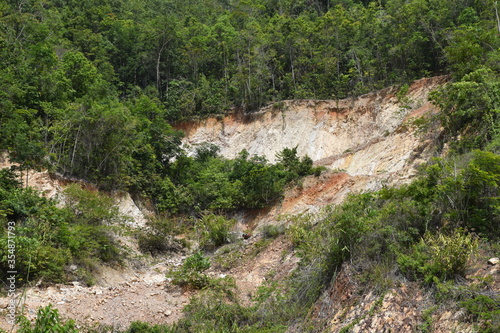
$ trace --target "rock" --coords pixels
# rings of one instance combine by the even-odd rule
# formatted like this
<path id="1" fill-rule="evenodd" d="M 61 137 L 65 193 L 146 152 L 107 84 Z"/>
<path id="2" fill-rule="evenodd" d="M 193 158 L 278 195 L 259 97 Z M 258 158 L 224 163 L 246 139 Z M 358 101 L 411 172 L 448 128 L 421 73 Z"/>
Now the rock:
<path id="1" fill-rule="evenodd" d="M 500 262 L 500 258 L 496 257 L 495 258 L 491 258 L 488 260 L 488 264 L 491 265 L 496 265 Z"/>
<path id="2" fill-rule="evenodd" d="M 172 311 L 168 310 L 164 312 L 164 315 L 168 317 L 169 316 L 172 314 Z"/>

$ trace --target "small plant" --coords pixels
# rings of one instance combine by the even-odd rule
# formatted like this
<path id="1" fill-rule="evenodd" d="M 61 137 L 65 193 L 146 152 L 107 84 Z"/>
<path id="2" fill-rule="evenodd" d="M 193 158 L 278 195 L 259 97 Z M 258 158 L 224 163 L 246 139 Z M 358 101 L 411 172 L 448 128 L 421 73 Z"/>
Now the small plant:
<path id="1" fill-rule="evenodd" d="M 149 252 L 152 256 L 157 255 L 164 254 L 170 252 L 176 252 L 182 249 L 183 245 L 171 236 L 158 234 L 147 232 L 140 232 L 138 236 L 138 244 L 140 249 L 144 252 Z"/>
<path id="2" fill-rule="evenodd" d="M 23 316 L 19 317 L 18 321 L 20 328 L 17 332 L 22 333 L 76 333 L 78 332 L 73 321 L 64 322 L 59 318 L 59 314 L 57 309 L 53 309 L 50 304 L 46 307 L 38 309 L 37 317 L 34 326 L 27 318 Z"/>
<path id="3" fill-rule="evenodd" d="M 400 100 L 404 99 L 408 93 L 409 89 L 409 88 L 408 84 L 403 84 L 405 85 L 402 85 L 396 95 L 399 101 Z"/>
<path id="4" fill-rule="evenodd" d="M 441 233 L 436 235 L 426 234 L 417 244 L 413 245 L 410 253 L 400 255 L 397 261 L 402 271 L 410 277 L 414 279 L 422 279 L 427 283 L 434 283 L 446 280 L 451 279 L 457 276 L 464 276 L 467 263 L 470 256 L 477 247 L 477 240 L 470 234 L 466 234 L 461 230 L 455 230 L 452 234 L 448 235 Z"/>
<path id="5" fill-rule="evenodd" d="M 221 246 L 230 242 L 230 233 L 231 227 L 237 222 L 233 219 L 227 219 L 222 216 L 211 214 L 204 216 L 198 224 L 197 228 L 200 234 L 200 248 L 216 248 Z"/>
<path id="6" fill-rule="evenodd" d="M 186 259 L 180 269 L 167 272 L 167 277 L 171 278 L 173 283 L 180 286 L 190 286 L 196 289 L 202 289 L 210 284 L 210 278 L 206 274 L 202 273 L 207 270 L 211 265 L 209 259 L 201 252 L 197 252 Z"/>
<path id="7" fill-rule="evenodd" d="M 284 101 L 281 101 L 273 103 L 273 109 L 275 109 L 281 111 L 285 111 L 287 107 L 286 106 L 285 102 Z"/>
<path id="8" fill-rule="evenodd" d="M 422 312 L 422 319 L 423 323 L 419 326 L 421 332 L 425 333 L 430 332 L 431 332 L 433 320 L 432 316 L 435 311 L 437 310 L 437 306 L 433 306 L 433 307 L 427 309 L 423 311 Z"/>
<path id="9" fill-rule="evenodd" d="M 242 240 L 234 243 L 226 245 L 217 250 L 213 259 L 214 264 L 219 268 L 223 270 L 228 270 L 232 268 L 241 263 L 243 255 L 244 246 Z"/>
<path id="10" fill-rule="evenodd" d="M 272 238 L 276 238 L 281 235 L 285 233 L 285 229 L 283 225 L 266 225 L 261 228 L 261 230 L 262 236 L 267 239 Z"/>
<path id="11" fill-rule="evenodd" d="M 312 235 L 312 215 L 299 215 L 293 216 L 288 218 L 290 223 L 289 227 L 286 230 L 286 234 L 288 238 L 292 243 L 296 247 L 303 243 L 308 241 L 308 240 Z"/>

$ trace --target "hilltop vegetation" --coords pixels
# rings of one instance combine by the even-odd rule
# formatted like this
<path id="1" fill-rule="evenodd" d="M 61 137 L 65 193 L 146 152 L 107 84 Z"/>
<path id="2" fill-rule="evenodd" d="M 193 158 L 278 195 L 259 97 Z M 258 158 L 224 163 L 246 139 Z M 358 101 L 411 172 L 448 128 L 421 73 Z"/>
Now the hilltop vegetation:
<path id="1" fill-rule="evenodd" d="M 49 167 L 53 170 L 93 182 L 106 189 L 151 190 L 149 180 L 165 176 L 173 158 L 180 154 L 178 133 L 169 126 L 170 121 L 226 112 L 235 108 L 251 111 L 271 101 L 299 98 L 341 98 L 431 75 L 451 73 L 456 82 L 435 98 L 446 110 L 445 127 L 451 136 L 474 122 L 474 128 L 484 127 L 469 148 L 480 147 L 491 138 L 496 115 L 490 112 L 496 108 L 498 57 L 498 32 L 495 1 L 393 0 L 375 2 L 363 1 L 262 0 L 258 1 L 132 1 L 5 1 L 0 4 L 0 92 L 0 147 L 24 168 Z"/>
<path id="2" fill-rule="evenodd" d="M 379 1 L 331 0 L 215 0 L 195 1 L 153 0 L 65 1 L 61 0 L 0 2 L 0 150 L 6 152 L 21 172 L 41 168 L 94 183 L 102 190 L 126 190 L 151 203 L 158 219 L 153 228 L 157 234 L 138 236 L 143 249 L 152 253 L 165 250 L 160 239 L 179 226 L 175 222 L 193 217 L 185 228 L 202 230 L 204 247 L 224 246 L 229 221 L 218 214 L 268 206 L 280 199 L 286 186 L 292 185 L 301 177 L 319 173 L 308 157 L 299 158 L 293 148 L 282 151 L 275 165 L 243 151 L 234 161 L 219 157 L 215 146 L 202 146 L 190 157 L 180 147 L 181 133 L 171 127 L 172 122 L 228 112 L 251 112 L 268 103 L 292 98 L 339 99 L 396 84 L 402 85 L 425 76 L 450 74 L 452 81 L 433 93 L 432 99 L 441 110 L 437 116 L 419 120 L 420 129 L 443 128 L 435 146 L 447 156 L 428 162 L 410 185 L 350 197 L 345 203 L 314 216 L 298 217 L 285 233 L 302 259 L 298 269 L 286 282 L 264 286 L 250 307 L 243 306 L 233 294 L 230 281 L 207 281 L 203 271 L 210 265 L 199 251 L 192 258 L 193 265 L 172 273 L 179 283 L 198 283 L 209 288 L 186 307 L 184 319 L 171 328 L 135 323 L 126 332 L 241 332 L 284 331 L 299 321 L 303 330 L 321 329 L 310 314 L 316 300 L 332 283 L 345 262 L 352 264 L 360 282 L 381 295 L 401 277 L 430 290 L 438 303 L 442 300 L 467 309 L 469 320 L 485 333 L 500 329 L 498 295 L 487 293 L 488 281 L 475 289 L 458 282 L 464 279 L 471 253 L 479 249 L 488 254 L 498 253 L 500 213 L 500 76 L 500 24 L 494 0 L 383 0 Z M 92 285 L 92 267 L 98 263 L 119 265 L 124 256 L 114 239 L 111 225 L 117 214 L 107 197 L 72 186 L 66 190 L 69 204 L 63 208 L 22 186 L 12 171 L 0 170 L 0 220 L 17 222 L 19 273 L 49 283 L 78 279 Z M 45 308 L 35 329 L 24 321 L 22 332 L 43 332 L 44 321 L 57 322 L 57 313 Z M 0 269 L 6 271 L 7 230 L 0 230 Z M 59 331 L 75 331 L 72 323 Z M 77 264 L 78 271 L 67 271 L 70 264 Z"/>

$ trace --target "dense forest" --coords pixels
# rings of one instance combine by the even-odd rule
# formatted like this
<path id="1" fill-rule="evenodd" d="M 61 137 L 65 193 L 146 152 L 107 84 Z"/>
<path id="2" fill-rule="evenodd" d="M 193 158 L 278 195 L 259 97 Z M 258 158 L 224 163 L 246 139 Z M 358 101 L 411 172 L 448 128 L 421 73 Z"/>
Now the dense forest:
<path id="1" fill-rule="evenodd" d="M 103 189 L 144 188 L 151 175 L 163 175 L 173 157 L 179 154 L 179 134 L 170 128 L 171 121 L 222 113 L 236 109 L 251 111 L 271 101 L 302 98 L 329 99 L 341 98 L 431 75 L 451 73 L 458 82 L 467 74 L 467 80 L 486 86 L 492 85 L 499 66 L 497 9 L 494 1 L 396 0 L 374 2 L 362 1 L 265 0 L 257 1 L 171 1 L 167 0 L 149 1 L 117 0 L 107 1 L 2 1 L 0 9 L 0 121 L 0 147 L 25 168 L 48 166 L 61 173 L 98 183 Z M 472 116 L 465 114 L 449 125 L 451 131 Z M 461 85 L 460 89 L 481 89 Z"/>
<path id="2" fill-rule="evenodd" d="M 4 0 L 0 2 L 0 148 L 24 175 L 26 170 L 41 169 L 93 183 L 102 190 L 124 190 L 151 203 L 159 218 L 152 227 L 156 234 L 138 236 L 144 250 L 153 253 L 164 250 L 162 241 L 172 232 L 191 218 L 208 233 L 229 227 L 231 221 L 222 215 L 240 209 L 264 208 L 282 197 L 285 187 L 308 175 L 321 173 L 308 157 L 298 157 L 295 149 L 284 149 L 274 165 L 243 150 L 234 161 L 219 157 L 215 145 L 200 146 L 192 157 L 181 149 L 182 133 L 171 127 L 175 122 L 231 112 L 254 112 L 261 106 L 287 99 L 339 99 L 429 76 L 448 74 L 452 80 L 431 96 L 442 113 L 422 121 L 421 129 L 441 127 L 442 131 L 436 142 L 438 152 L 445 144 L 450 146 L 448 156 L 430 162 L 411 185 L 348 198 L 345 204 L 329 209 L 314 225 L 304 217 L 287 234 L 303 261 L 286 286 L 265 288 L 253 307 L 242 307 L 222 282 L 204 281 L 204 285 L 217 285 L 208 296 L 194 298 L 186 310 L 186 318 L 171 328 L 134 323 L 128 332 L 282 332 L 298 318 L 306 318 L 309 309 L 344 261 L 351 261 L 366 277 L 382 267 L 398 267 L 398 273 L 443 295 L 454 277 L 463 276 L 467 253 L 480 246 L 498 252 L 500 213 L 500 20 L 496 1 L 490 0 L 141 0 Z M 19 271 L 49 283 L 78 279 L 92 285 L 92 268 L 96 263 L 119 264 L 123 255 L 109 226 L 117 214 L 106 196 L 73 186 L 65 190 L 69 203 L 64 209 L 22 185 L 12 170 L 0 170 L 0 221 L 18 221 Z M 484 332 L 494 332 L 498 327 L 499 297 L 463 290 L 452 296 L 479 318 Z M 7 231 L 1 230 L 0 268 L 6 268 Z M 202 267 L 206 259 L 200 251 L 191 260 Z M 188 267 L 179 275 L 204 276 Z M 208 235 L 207 244 L 220 247 L 223 243 Z M 22 332 L 39 332 L 24 321 Z M 70 274 L 65 267 L 76 263 L 80 269 Z M 42 311 L 40 317 L 55 318 L 50 309 Z M 59 332 L 77 331 L 69 324 Z M 388 285 L 372 283 L 380 291 Z"/>

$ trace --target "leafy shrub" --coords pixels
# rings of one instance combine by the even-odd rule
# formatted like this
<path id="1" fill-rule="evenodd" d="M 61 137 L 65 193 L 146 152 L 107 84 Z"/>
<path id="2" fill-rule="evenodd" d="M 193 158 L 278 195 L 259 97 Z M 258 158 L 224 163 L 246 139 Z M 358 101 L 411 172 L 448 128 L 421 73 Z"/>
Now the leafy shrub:
<path id="1" fill-rule="evenodd" d="M 129 328 L 125 331 L 122 333 L 165 333 L 174 332 L 172 329 L 164 325 L 154 325 L 137 321 L 135 321 L 130 324 Z"/>
<path id="2" fill-rule="evenodd" d="M 484 333 L 492 333 L 500 331 L 500 300 L 496 298 L 489 297 L 485 295 L 479 295 L 477 296 L 462 302 L 460 302 L 460 305 L 468 310 L 473 317 L 475 319 L 479 321 L 479 332 Z"/>
<path id="3" fill-rule="evenodd" d="M 185 315 L 176 325 L 176 332 L 246 332 L 244 328 L 251 319 L 251 309 L 245 307 L 239 304 L 237 300 L 226 290 L 207 290 L 202 293 L 192 298 L 190 302 L 184 309 Z"/>
<path id="4" fill-rule="evenodd" d="M 409 277 L 413 279 L 418 279 L 422 278 L 426 283 L 432 283 L 446 280 L 465 275 L 466 266 L 470 256 L 477 246 L 477 240 L 470 234 L 466 234 L 460 230 L 456 230 L 448 236 L 442 233 L 435 235 L 428 233 L 417 243 L 412 246 L 409 254 L 401 254 L 397 260 L 402 271 Z"/>
<path id="5" fill-rule="evenodd" d="M 149 228 L 145 230 L 138 231 L 137 236 L 139 248 L 144 252 L 148 252 L 153 255 L 157 255 L 179 250 L 188 245 L 180 240 L 175 239 L 173 235 L 179 232 L 182 229 L 187 227 L 179 225 L 183 223 L 183 221 L 170 218 L 163 218 L 159 217 L 150 219 L 147 224 Z"/>
<path id="6" fill-rule="evenodd" d="M 287 172 L 287 181 L 295 180 L 301 177 L 306 176 L 319 171 L 316 170 L 312 171 L 313 162 L 311 158 L 307 156 L 300 158 L 297 155 L 297 146 L 293 148 L 285 148 L 280 152 L 276 155 L 278 162 Z"/>
<path id="7" fill-rule="evenodd" d="M 233 219 L 227 219 L 222 216 L 211 214 L 202 217 L 202 218 L 197 224 L 197 228 L 200 235 L 200 248 L 215 248 L 230 242 L 230 233 L 231 227 L 237 222 Z"/>
<path id="8" fill-rule="evenodd" d="M 167 273 L 167 277 L 172 278 L 172 283 L 182 286 L 190 286 L 199 289 L 206 287 L 210 284 L 210 278 L 206 274 L 202 273 L 207 270 L 211 266 L 210 262 L 208 258 L 204 256 L 202 252 L 197 252 L 186 259 L 180 269 L 172 270 Z"/>
<path id="9" fill-rule="evenodd" d="M 138 245 L 142 252 L 148 252 L 152 255 L 157 255 L 179 250 L 183 247 L 172 237 L 167 235 L 160 235 L 149 232 L 140 232 L 138 236 Z"/>
<path id="10" fill-rule="evenodd" d="M 67 205 L 75 216 L 78 223 L 90 225 L 98 225 L 109 224 L 116 221 L 119 216 L 118 209 L 114 204 L 112 198 L 103 194 L 81 188 L 79 184 L 71 184 L 63 191 L 67 199 Z"/>
<path id="11" fill-rule="evenodd" d="M 51 305 L 39 309 L 37 315 L 35 323 L 33 325 L 26 317 L 22 316 L 18 319 L 20 328 L 17 332 L 21 333 L 77 333 L 78 331 L 73 321 L 70 320 L 66 322 L 64 322 L 60 319 L 59 314 L 57 309 L 53 309 Z"/>
<path id="12" fill-rule="evenodd" d="M 91 274 L 88 265 L 79 265 L 91 257 L 94 262 L 120 263 L 122 256 L 121 250 L 114 238 L 114 226 L 107 225 L 118 217 L 116 208 L 112 204 L 111 198 L 82 189 L 76 185 L 69 186 L 66 195 L 69 201 L 69 207 L 58 208 L 55 202 L 44 198 L 37 192 L 29 188 L 20 188 L 8 177 L 3 181 L 12 184 L 0 191 L 0 211 L 4 211 L 7 218 L 11 221 L 15 221 L 17 272 L 23 278 L 22 282 L 42 279 L 44 283 L 59 283 L 64 282 L 69 278 L 81 278 L 89 282 Z M 0 268 L 7 268 L 7 233 L 3 225 L 0 231 Z M 75 264 L 80 267 L 78 273 L 68 271 L 66 267 L 70 264 Z"/>
<path id="13" fill-rule="evenodd" d="M 312 232 L 313 224 L 313 215 L 309 214 L 301 214 L 297 215 L 291 216 L 286 216 L 282 217 L 289 225 L 286 230 L 285 235 L 292 243 L 295 247 L 299 247 L 303 243 L 307 243 L 310 237 L 314 237 Z"/>
<path id="14" fill-rule="evenodd" d="M 269 225 L 262 226 L 261 230 L 262 236 L 265 238 L 275 238 L 285 233 L 285 229 L 283 225 Z"/>

